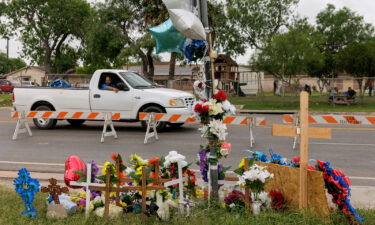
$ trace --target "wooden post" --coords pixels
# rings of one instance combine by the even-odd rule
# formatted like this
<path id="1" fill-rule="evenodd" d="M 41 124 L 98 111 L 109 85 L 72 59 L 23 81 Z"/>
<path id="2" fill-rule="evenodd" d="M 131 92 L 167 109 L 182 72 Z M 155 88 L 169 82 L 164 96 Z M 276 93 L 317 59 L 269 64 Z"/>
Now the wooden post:
<path id="1" fill-rule="evenodd" d="M 118 156 L 116 159 L 116 163 L 115 167 L 116 169 L 116 173 L 118 177 L 119 178 L 120 178 L 120 166 L 120 161 Z M 115 198 L 116 204 L 117 206 L 121 206 L 120 203 L 120 192 L 118 191 L 116 191 Z M 120 179 L 119 180 L 119 181 L 117 184 L 118 189 L 121 185 L 121 183 Z"/>
<path id="2" fill-rule="evenodd" d="M 307 174 L 309 153 L 308 148 L 309 142 L 309 138 L 314 138 L 331 139 L 331 128 L 326 128 L 308 127 L 308 96 L 309 96 L 307 92 L 301 92 L 300 99 L 300 122 L 299 126 L 293 126 L 273 124 L 272 129 L 272 136 L 281 136 L 296 137 L 300 137 L 300 178 L 299 183 L 300 187 L 299 192 L 299 209 L 307 209 L 308 205 L 307 194 Z"/>
<path id="3" fill-rule="evenodd" d="M 250 191 L 248 187 L 245 187 L 245 203 L 250 213 L 251 208 L 250 195 Z M 249 171 L 249 162 L 248 158 L 245 158 L 245 162 L 244 169 L 245 171 Z"/>
<path id="4" fill-rule="evenodd" d="M 105 190 L 106 188 L 105 193 L 105 205 L 104 216 L 108 221 L 109 215 L 109 202 L 110 198 L 109 200 L 111 189 L 111 185 L 112 187 L 110 180 L 110 170 L 107 166 L 106 171 L 106 185 Z"/>
<path id="5" fill-rule="evenodd" d="M 308 117 L 308 92 L 301 92 L 300 99 L 300 138 L 301 136 L 300 143 L 300 180 L 299 203 L 299 209 L 307 209 L 308 204 L 307 185 L 308 185 L 307 176 L 308 162 L 309 152 L 308 148 L 309 144 L 309 140 Z"/>

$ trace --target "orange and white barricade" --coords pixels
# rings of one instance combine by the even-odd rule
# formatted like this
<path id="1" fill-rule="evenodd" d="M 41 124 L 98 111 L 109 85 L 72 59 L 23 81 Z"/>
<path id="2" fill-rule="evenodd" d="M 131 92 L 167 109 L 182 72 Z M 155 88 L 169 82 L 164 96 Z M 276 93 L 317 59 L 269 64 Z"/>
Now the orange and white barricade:
<path id="1" fill-rule="evenodd" d="M 200 122 L 195 116 L 191 115 L 174 114 L 158 113 L 145 113 L 141 112 L 139 115 L 139 120 L 143 121 L 147 121 L 147 128 L 144 141 L 144 144 L 147 144 L 148 140 L 153 137 L 157 140 L 159 140 L 156 127 L 158 122 L 190 123 L 195 122 Z M 249 131 L 250 147 L 252 148 L 255 143 L 253 128 L 255 126 L 266 126 L 266 121 L 264 117 L 258 117 L 236 116 L 228 116 L 223 119 L 223 124 L 242 125 L 249 125 Z M 152 128 L 152 133 L 151 131 Z"/>
<path id="2" fill-rule="evenodd" d="M 375 125 L 375 116 L 370 116 L 344 115 L 309 115 L 308 118 L 309 124 L 321 124 L 342 125 Z M 283 118 L 283 123 L 294 123 L 297 127 L 299 124 L 299 119 L 298 114 L 290 115 L 292 114 L 285 114 L 287 115 L 283 115 L 282 120 Z M 294 137 L 293 144 L 293 149 L 295 149 L 298 140 L 297 137 Z"/>
<path id="3" fill-rule="evenodd" d="M 349 125 L 375 125 L 375 116 L 367 116 L 347 115 L 309 115 L 308 119 L 310 124 L 318 124 Z M 295 119 L 294 119 L 293 115 L 283 115 L 283 122 L 286 123 L 293 123 Z"/>
<path id="4" fill-rule="evenodd" d="M 64 111 L 60 112 L 56 111 L 27 111 L 29 112 L 21 111 L 14 111 L 11 115 L 12 118 L 17 119 L 17 123 L 15 131 L 12 139 L 16 140 L 19 134 L 28 132 L 31 137 L 32 135 L 31 130 L 30 130 L 27 119 L 70 119 L 93 120 L 104 120 L 104 124 L 103 131 L 101 137 L 101 142 L 104 142 L 104 138 L 108 136 L 113 136 L 114 138 L 118 138 L 117 134 L 114 128 L 113 120 L 118 120 L 122 117 L 120 113 L 106 112 L 82 112 Z M 107 131 L 108 126 L 110 126 L 111 131 Z M 23 125 L 26 128 L 22 128 Z"/>

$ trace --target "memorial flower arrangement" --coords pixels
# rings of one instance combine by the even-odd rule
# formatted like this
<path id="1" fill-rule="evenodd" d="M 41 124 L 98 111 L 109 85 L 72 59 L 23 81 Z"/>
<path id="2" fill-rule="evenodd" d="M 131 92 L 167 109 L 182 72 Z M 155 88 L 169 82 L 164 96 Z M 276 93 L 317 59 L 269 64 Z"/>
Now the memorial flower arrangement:
<path id="1" fill-rule="evenodd" d="M 242 174 L 238 176 L 239 180 L 237 183 L 240 187 L 245 188 L 249 188 L 251 192 L 251 197 L 253 200 L 252 205 L 252 209 L 254 214 L 258 214 L 262 210 L 270 207 L 271 203 L 271 199 L 268 193 L 264 192 L 264 188 L 266 181 L 274 176 L 266 170 L 266 168 L 255 164 L 250 167 L 248 171 L 243 171 Z M 242 160 L 238 168 L 244 167 Z"/>
<path id="2" fill-rule="evenodd" d="M 363 222 L 364 218 L 358 214 L 356 210 L 351 204 L 349 197 L 350 197 L 350 180 L 342 171 L 331 168 L 330 163 L 328 162 L 317 160 L 315 167 L 310 165 L 308 167 L 309 170 L 317 171 L 316 170 L 323 172 L 323 176 L 325 183 L 326 188 L 329 194 L 333 196 L 332 200 L 337 206 L 339 212 L 348 215 L 350 219 L 350 224 L 355 224 L 355 222 Z M 279 155 L 273 153 L 270 149 L 271 161 L 268 160 L 266 154 L 259 152 L 254 152 L 253 157 L 252 158 L 256 161 L 260 161 L 273 163 L 287 166 L 298 167 L 300 166 L 300 157 L 294 157 L 288 164 L 287 160 Z M 278 208 L 276 202 L 280 202 L 281 197 L 280 196 L 276 198 L 277 194 L 270 192 L 272 200 L 272 208 Z M 281 160 L 274 160 L 276 159 L 283 159 Z M 254 157 L 254 154 L 257 155 Z"/>
<path id="3" fill-rule="evenodd" d="M 237 190 L 233 190 L 229 195 L 224 198 L 224 203 L 223 205 L 228 211 L 233 212 L 240 212 L 244 210 L 246 206 L 245 199 L 245 194 L 242 192 Z M 250 196 L 247 196 L 248 199 L 249 197 L 250 202 L 252 201 Z"/>
<path id="4" fill-rule="evenodd" d="M 131 177 L 131 178 L 135 180 L 136 185 L 140 185 L 141 184 L 142 170 L 143 167 L 146 167 L 146 171 L 148 179 L 147 178 L 147 182 L 151 182 L 154 180 L 150 178 L 151 168 L 148 161 L 143 159 L 137 155 L 136 154 L 132 154 L 131 156 L 130 154 L 130 165 L 127 170 L 124 171 Z"/>

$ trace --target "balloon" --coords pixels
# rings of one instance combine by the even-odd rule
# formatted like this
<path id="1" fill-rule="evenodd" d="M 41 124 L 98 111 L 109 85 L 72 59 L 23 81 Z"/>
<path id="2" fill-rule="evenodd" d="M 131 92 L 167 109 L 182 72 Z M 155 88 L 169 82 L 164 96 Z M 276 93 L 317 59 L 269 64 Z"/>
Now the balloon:
<path id="1" fill-rule="evenodd" d="M 70 183 L 72 181 L 76 181 L 80 179 L 80 177 L 78 174 L 74 173 L 74 171 L 81 170 L 85 171 L 86 167 L 84 163 L 78 156 L 73 155 L 69 157 L 68 157 L 66 161 L 65 162 L 65 167 L 64 180 L 66 185 L 71 188 L 76 189 L 82 188 L 83 187 L 79 187 L 71 186 Z"/>
<path id="2" fill-rule="evenodd" d="M 183 9 L 169 9 L 169 14 L 175 28 L 188 38 L 196 40 L 206 40 L 206 35 L 204 27 L 200 19 L 191 12 Z"/>
<path id="3" fill-rule="evenodd" d="M 199 59 L 203 58 L 205 55 L 208 45 L 206 41 L 194 40 L 187 38 L 181 48 L 185 56 L 188 60 L 189 62 L 196 61 Z"/>
<path id="4" fill-rule="evenodd" d="M 170 18 L 168 20 L 161 24 L 157 26 L 150 28 L 149 29 L 149 30 L 156 41 L 156 53 L 167 52 L 173 52 L 182 53 L 180 47 L 184 42 L 186 37 L 179 32 L 173 25 L 173 24 Z"/>
<path id="5" fill-rule="evenodd" d="M 166 5 L 167 9 L 184 9 L 190 11 L 191 11 L 192 8 L 190 0 L 163 0 L 163 3 Z"/>

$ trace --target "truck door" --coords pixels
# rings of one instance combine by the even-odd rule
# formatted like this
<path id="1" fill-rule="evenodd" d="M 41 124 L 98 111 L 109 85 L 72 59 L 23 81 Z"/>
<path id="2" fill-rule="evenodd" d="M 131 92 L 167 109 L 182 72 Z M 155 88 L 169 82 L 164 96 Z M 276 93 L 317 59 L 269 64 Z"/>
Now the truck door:
<path id="1" fill-rule="evenodd" d="M 133 107 L 135 102 L 134 93 L 120 76 L 114 73 L 105 72 L 100 75 L 99 81 L 96 87 L 91 87 L 90 94 L 90 101 L 92 111 L 102 112 L 107 111 L 115 112 L 119 112 L 123 114 L 122 118 L 125 119 L 130 117 L 131 111 Z M 105 89 L 106 85 L 108 86 L 120 89 L 117 93 L 112 90 Z M 111 82 L 107 85 L 106 82 L 108 78 Z M 126 88 L 119 88 L 124 85 Z"/>

